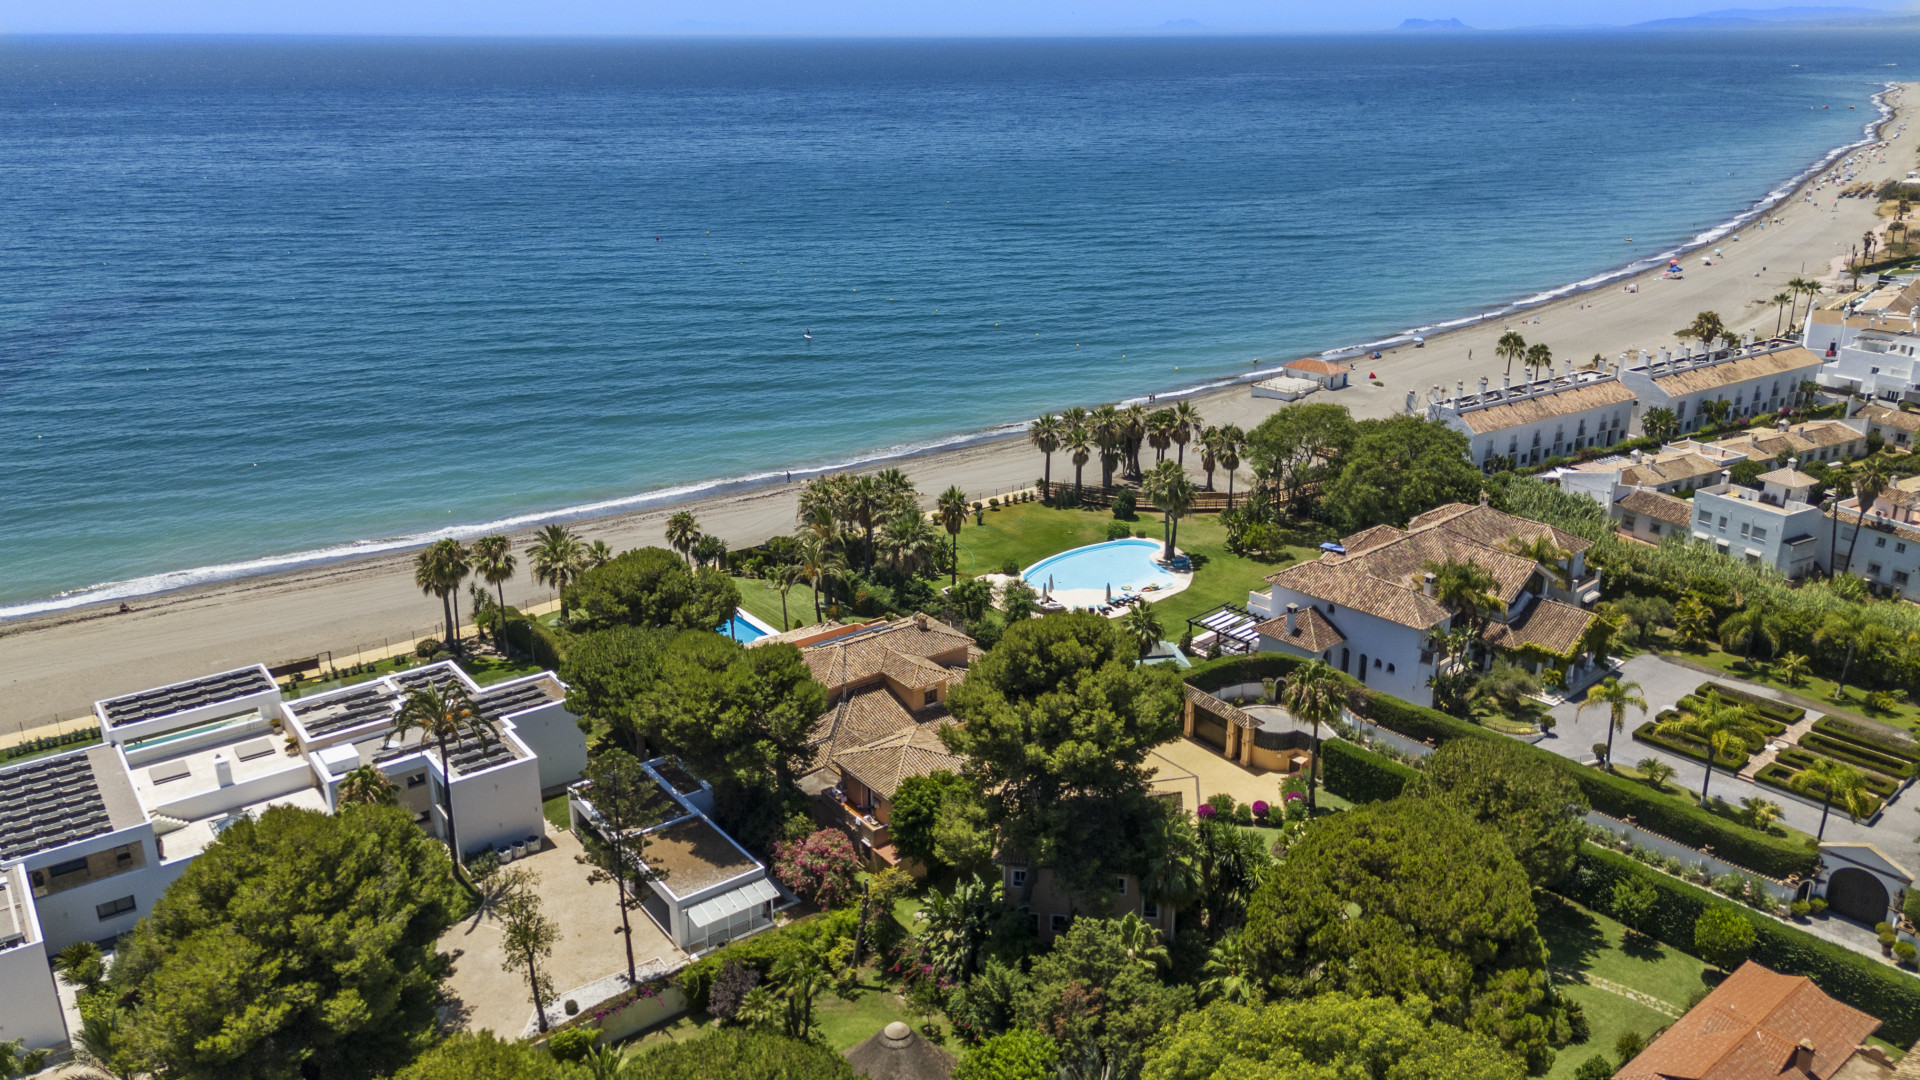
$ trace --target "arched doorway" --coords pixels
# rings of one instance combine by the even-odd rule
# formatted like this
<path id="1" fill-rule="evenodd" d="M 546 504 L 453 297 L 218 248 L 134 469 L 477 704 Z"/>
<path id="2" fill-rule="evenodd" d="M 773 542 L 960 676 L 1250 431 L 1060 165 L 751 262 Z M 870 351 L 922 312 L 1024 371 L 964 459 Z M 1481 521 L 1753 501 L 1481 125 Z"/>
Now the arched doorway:
<path id="1" fill-rule="evenodd" d="M 1876 876 L 1858 868 L 1848 867 L 1836 871 L 1828 881 L 1825 895 L 1830 911 L 1869 925 L 1873 925 L 1886 920 L 1890 898 L 1887 889 Z"/>
<path id="2" fill-rule="evenodd" d="M 1361 653 L 1359 657 L 1358 677 L 1361 682 L 1366 683 L 1368 680 L 1368 668 L 1369 662 L 1367 654 Z"/>

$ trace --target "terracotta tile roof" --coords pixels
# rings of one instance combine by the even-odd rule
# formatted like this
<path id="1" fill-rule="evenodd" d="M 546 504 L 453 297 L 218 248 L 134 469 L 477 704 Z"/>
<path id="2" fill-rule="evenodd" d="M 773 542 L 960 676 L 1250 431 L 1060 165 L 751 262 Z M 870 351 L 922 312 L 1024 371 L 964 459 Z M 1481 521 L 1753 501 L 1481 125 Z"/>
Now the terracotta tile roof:
<path id="1" fill-rule="evenodd" d="M 1511 603 L 1519 596 L 1539 567 L 1533 560 L 1496 547 L 1502 540 L 1490 536 L 1484 543 L 1443 526 L 1414 531 L 1399 539 L 1380 545 L 1358 555 L 1344 556 L 1346 561 L 1364 560 L 1370 575 L 1394 582 L 1403 582 L 1416 589 L 1420 587 L 1429 564 L 1443 564 L 1450 561 L 1475 563 L 1498 582 L 1496 592 L 1504 602 Z"/>
<path id="2" fill-rule="evenodd" d="M 938 736 L 939 730 L 956 722 L 949 717 L 942 716 L 840 753 L 833 762 L 841 770 L 884 798 L 891 800 L 902 780 L 914 776 L 923 776 L 942 770 L 957 772 L 964 764 L 963 760 L 949 752 Z"/>
<path id="3" fill-rule="evenodd" d="M 962 662 L 973 642 L 967 635 L 927 616 L 901 618 L 880 628 L 866 630 L 801 650 L 816 680 L 832 691 L 861 684 L 886 674 L 912 686 L 933 685 L 909 680 L 928 678 L 928 674 L 905 675 L 921 667 L 913 661 L 933 661 L 933 667 Z"/>
<path id="4" fill-rule="evenodd" d="M 909 729 L 917 723 L 916 715 L 895 698 L 883 682 L 852 690 L 817 719 L 807 741 L 814 751 L 813 768 L 827 767 L 843 751 Z M 937 711 L 944 714 L 944 707 L 936 706 Z"/>
<path id="5" fill-rule="evenodd" d="M 1388 525 L 1381 524 L 1373 526 L 1344 538 L 1341 543 L 1349 555 L 1357 554 L 1407 535 L 1404 531 Z"/>
<path id="6" fill-rule="evenodd" d="M 1288 634 L 1285 614 L 1257 624 L 1253 629 L 1258 633 L 1311 653 L 1323 652 L 1347 639 L 1324 614 L 1314 607 L 1306 607 L 1298 612 L 1294 633 Z"/>
<path id="7" fill-rule="evenodd" d="M 1689 502 L 1648 488 L 1636 488 L 1616 504 L 1624 511 L 1675 525 L 1689 525 L 1692 518 L 1692 507 Z"/>
<path id="8" fill-rule="evenodd" d="M 1287 363 L 1283 367 L 1291 370 L 1322 375 L 1331 375 L 1344 373 L 1350 370 L 1347 365 L 1309 358 L 1297 360 Z"/>
<path id="9" fill-rule="evenodd" d="M 1688 368 L 1677 371 L 1651 373 L 1655 384 L 1662 392 L 1674 397 L 1717 390 L 1734 384 L 1772 376 L 1793 375 L 1819 368 L 1825 360 L 1804 348 L 1795 346 L 1744 356 L 1710 365 Z"/>
<path id="10" fill-rule="evenodd" d="M 1807 1075 L 1790 1067 L 1796 1048 L 1804 1039 L 1814 1049 L 1811 1074 L 1819 1080 L 1830 1080 L 1879 1025 L 1878 1019 L 1826 997 L 1807 977 L 1781 975 L 1749 960 L 1616 1074 L 1614 1080 L 1740 1080 Z"/>
<path id="11" fill-rule="evenodd" d="M 1267 582 L 1316 598 L 1418 629 L 1427 629 L 1446 621 L 1450 616 L 1448 610 L 1415 588 L 1388 582 L 1367 574 L 1363 567 L 1352 564 L 1340 565 L 1337 556 L 1324 556 L 1319 560 L 1301 563 L 1268 576 Z"/>
<path id="12" fill-rule="evenodd" d="M 1595 617 L 1591 612 L 1552 600 L 1539 599 L 1535 601 L 1517 617 L 1506 623 L 1495 622 L 1489 624 L 1482 636 L 1489 645 L 1499 649 L 1516 650 L 1529 644 L 1560 656 L 1572 655 L 1582 636 Z"/>
<path id="13" fill-rule="evenodd" d="M 1762 483 L 1770 483 L 1789 488 L 1811 487 L 1818 484 L 1817 479 L 1797 469 L 1783 468 L 1763 474 L 1757 478 Z"/>
<path id="14" fill-rule="evenodd" d="M 1508 401 L 1502 404 L 1461 413 L 1459 419 L 1475 433 L 1481 434 L 1570 415 L 1589 410 L 1607 408 L 1635 401 L 1635 394 L 1616 379 L 1609 379 Z"/>
<path id="15" fill-rule="evenodd" d="M 1243 710 L 1201 689 L 1188 685 L 1184 687 L 1185 700 L 1192 703 L 1196 708 L 1209 712 L 1227 722 L 1249 729 L 1259 729 L 1259 722 Z"/>
<path id="16" fill-rule="evenodd" d="M 1415 517 L 1409 524 L 1409 531 L 1416 531 L 1431 525 L 1440 526 L 1483 544 L 1495 544 L 1510 538 L 1533 539 L 1542 536 L 1550 536 L 1558 547 L 1577 555 L 1592 546 L 1590 541 L 1547 524 L 1515 516 L 1496 510 L 1485 504 L 1455 504 L 1445 505 Z"/>
<path id="17" fill-rule="evenodd" d="M 1866 418 L 1874 425 L 1912 432 L 1920 430 L 1920 412 L 1909 412 L 1897 409 L 1874 405 L 1870 405 L 1861 409 L 1857 415 Z"/>
<path id="18" fill-rule="evenodd" d="M 1719 473 L 1725 466 L 1699 455 L 1687 451 L 1648 458 L 1621 471 L 1621 483 L 1631 486 L 1656 486 L 1684 481 Z"/>
<path id="19" fill-rule="evenodd" d="M 1763 460 L 1863 440 L 1865 435 L 1838 421 L 1824 420 L 1811 422 L 1782 430 L 1760 430 L 1744 432 L 1717 440 L 1710 445 L 1718 449 L 1743 454 L 1752 459 Z"/>

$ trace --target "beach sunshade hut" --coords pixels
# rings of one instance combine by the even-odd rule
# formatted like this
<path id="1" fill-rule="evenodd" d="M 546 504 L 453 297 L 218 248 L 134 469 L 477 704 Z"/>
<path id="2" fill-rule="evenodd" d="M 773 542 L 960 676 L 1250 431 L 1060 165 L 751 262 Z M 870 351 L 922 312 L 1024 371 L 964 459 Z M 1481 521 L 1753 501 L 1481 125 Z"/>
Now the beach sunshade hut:
<path id="1" fill-rule="evenodd" d="M 949 1080 L 957 1061 L 948 1051 L 927 1041 L 903 1022 L 893 1021 L 881 1031 L 845 1052 L 845 1056 L 855 1073 L 873 1080 Z"/>

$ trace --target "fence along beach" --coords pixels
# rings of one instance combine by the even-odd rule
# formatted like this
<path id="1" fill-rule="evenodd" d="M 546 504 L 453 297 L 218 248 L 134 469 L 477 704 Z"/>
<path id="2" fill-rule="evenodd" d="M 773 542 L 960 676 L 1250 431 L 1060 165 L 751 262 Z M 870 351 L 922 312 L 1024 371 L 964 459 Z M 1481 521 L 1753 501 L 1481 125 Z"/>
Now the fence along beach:
<path id="1" fill-rule="evenodd" d="M 327 652 L 383 640 L 422 621 L 410 563 L 419 536 L 336 549 L 304 565 L 276 568 L 303 555 L 239 565 L 229 575 L 156 592 L 139 589 L 88 591 L 100 600 L 24 613 L 0 623 L 9 706 L 0 723 L 8 728 L 81 713 L 92 700 L 206 671 Z M 1393 415 L 1403 408 L 1407 393 L 1496 373 L 1493 343 L 1509 326 L 1550 345 L 1563 362 L 1664 345 L 1701 310 L 1717 310 L 1733 330 L 1771 334 L 1775 312 L 1765 301 L 1796 276 L 1833 280 L 1852 242 L 1877 222 L 1873 200 L 1835 198 L 1829 188 L 1807 202 L 1826 166 L 1862 146 L 1893 134 L 1911 115 L 1911 83 L 1883 92 L 1876 135 L 1827 154 L 1794 183 L 1670 254 L 1717 246 L 1724 254 L 1706 268 L 1692 260 L 1682 281 L 1660 279 L 1667 255 L 1536 295 L 1531 306 L 1503 302 L 1483 315 L 1328 352 L 1356 359 L 1352 385 L 1323 397 L 1365 418 Z M 832 466 L 768 470 L 754 476 L 609 501 L 566 514 L 583 537 L 621 549 L 664 542 L 664 520 L 677 509 L 692 509 L 706 530 L 742 547 L 792 530 L 799 482 Z M 1041 465 L 1015 426 L 861 456 L 846 464 L 865 470 L 903 462 L 924 493 L 958 485 L 976 497 L 1030 487 Z M 1156 394 L 1156 401 L 1188 396 L 1210 424 L 1234 423 L 1250 429 L 1280 404 L 1248 396 L 1243 379 Z M 1857 170 L 1856 182 L 1876 184 L 1905 176 L 1912 162 L 1913 140 L 1895 139 L 1882 162 L 1876 154 Z M 458 530 L 463 534 L 509 529 L 519 544 L 533 525 L 557 515 L 532 515 Z M 549 595 L 523 573 L 506 587 L 509 604 Z M 192 581 L 194 570 L 148 582 L 161 588 Z M 1092 403 L 1035 401 L 1033 412 Z M 1425 348 L 1410 347 L 1413 333 L 1424 335 Z"/>

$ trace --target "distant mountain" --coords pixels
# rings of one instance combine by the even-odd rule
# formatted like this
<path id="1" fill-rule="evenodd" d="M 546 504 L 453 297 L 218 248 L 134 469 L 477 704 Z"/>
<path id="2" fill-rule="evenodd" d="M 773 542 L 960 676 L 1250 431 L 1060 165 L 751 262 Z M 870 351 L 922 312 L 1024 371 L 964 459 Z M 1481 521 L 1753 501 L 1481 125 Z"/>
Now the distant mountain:
<path id="1" fill-rule="evenodd" d="M 1473 29 L 1456 18 L 1440 20 L 1418 19 L 1410 18 L 1403 21 L 1397 29 L 1404 31 L 1464 31 Z"/>
<path id="2" fill-rule="evenodd" d="M 1826 7 L 1794 6 L 1771 9 L 1724 9 L 1691 16 L 1656 20 L 1634 24 L 1641 28 L 1723 27 L 1727 26 L 1758 25 L 1789 22 L 1853 22 L 1901 17 L 1898 12 L 1858 7 Z"/>

